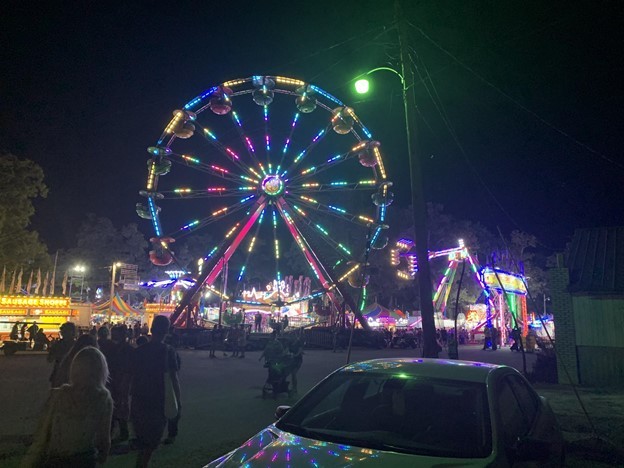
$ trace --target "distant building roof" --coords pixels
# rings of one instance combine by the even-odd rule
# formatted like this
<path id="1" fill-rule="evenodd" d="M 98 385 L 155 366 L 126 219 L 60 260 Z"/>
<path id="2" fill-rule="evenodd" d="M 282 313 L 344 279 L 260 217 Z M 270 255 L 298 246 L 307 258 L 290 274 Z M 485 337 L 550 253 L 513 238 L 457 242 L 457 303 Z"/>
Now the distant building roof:
<path id="1" fill-rule="evenodd" d="M 567 264 L 570 274 L 570 291 L 603 294 L 624 294 L 624 227 L 606 227 L 602 228 L 596 228 L 576 229 L 568 253 Z"/>

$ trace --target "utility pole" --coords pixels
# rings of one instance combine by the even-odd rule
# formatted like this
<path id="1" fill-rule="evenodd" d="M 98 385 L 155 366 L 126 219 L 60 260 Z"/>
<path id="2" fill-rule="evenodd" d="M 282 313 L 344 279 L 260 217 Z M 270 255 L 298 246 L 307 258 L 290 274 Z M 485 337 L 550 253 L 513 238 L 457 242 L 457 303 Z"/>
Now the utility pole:
<path id="1" fill-rule="evenodd" d="M 419 290 L 423 335 L 423 357 L 438 358 L 438 351 L 434 315 L 431 275 L 428 254 L 427 210 L 424 198 L 421 167 L 419 159 L 415 153 L 417 145 L 416 120 L 416 100 L 414 90 L 414 73 L 410 63 L 407 41 L 407 27 L 405 17 L 401 10 L 400 1 L 395 0 L 395 17 L 398 27 L 401 69 L 407 138 L 407 147 L 410 171 L 412 214 L 413 212 L 415 246 L 418 269 L 417 279 Z"/>

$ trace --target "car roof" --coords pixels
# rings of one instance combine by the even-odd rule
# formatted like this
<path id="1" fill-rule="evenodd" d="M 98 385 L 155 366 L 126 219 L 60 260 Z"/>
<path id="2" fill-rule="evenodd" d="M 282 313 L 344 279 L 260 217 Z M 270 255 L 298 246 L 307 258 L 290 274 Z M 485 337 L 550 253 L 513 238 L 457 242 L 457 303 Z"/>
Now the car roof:
<path id="1" fill-rule="evenodd" d="M 387 359 L 375 359 L 349 364 L 341 368 L 336 372 L 366 372 L 383 373 L 391 375 L 400 374 L 404 377 L 423 377 L 485 383 L 489 380 L 489 376 L 493 373 L 506 372 L 513 372 L 513 369 L 507 366 L 479 362 L 428 358 L 389 358 Z"/>

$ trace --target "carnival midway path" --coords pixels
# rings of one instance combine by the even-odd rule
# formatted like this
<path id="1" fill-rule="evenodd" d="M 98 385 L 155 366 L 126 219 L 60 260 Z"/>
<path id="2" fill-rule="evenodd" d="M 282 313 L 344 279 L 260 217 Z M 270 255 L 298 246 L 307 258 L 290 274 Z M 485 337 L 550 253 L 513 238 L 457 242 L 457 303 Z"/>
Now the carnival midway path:
<path id="1" fill-rule="evenodd" d="M 219 352 L 216 359 L 210 359 L 207 351 L 183 349 L 179 351 L 182 361 L 181 377 L 183 410 L 179 436 L 173 445 L 161 445 L 154 455 L 151 466 L 155 468 L 184 466 L 189 467 L 200 467 L 220 455 L 238 446 L 260 429 L 272 422 L 276 405 L 293 404 L 298 398 L 262 399 L 261 389 L 266 379 L 266 370 L 258 360 L 261 352 L 248 352 L 245 359 L 225 357 Z M 0 467 L 16 467 L 30 440 L 49 390 L 48 377 L 51 370 L 44 353 L 23 352 L 12 356 L 0 355 Z M 624 447 L 624 389 L 580 389 L 585 404 L 600 434 L 607 436 L 614 443 Z M 569 439 L 578 441 L 591 436 L 590 427 L 569 386 L 540 384 L 536 387 L 549 398 Z M 345 351 L 334 353 L 327 350 L 305 350 L 303 366 L 299 375 L 299 390 L 302 395 L 329 373 L 345 364 L 347 355 Z M 462 359 L 510 365 L 522 371 L 522 355 L 505 348 L 494 351 L 482 351 L 478 345 L 460 346 L 459 354 Z M 382 357 L 420 357 L 421 350 L 417 349 L 353 349 L 351 362 Z M 580 451 L 573 447 L 568 457 L 568 466 L 618 466 L 622 460 L 598 462 L 592 451 L 592 461 L 587 460 L 590 450 Z M 135 453 L 122 446 L 117 448 L 104 466 L 109 467 L 134 467 Z M 527 370 L 531 370 L 536 356 L 527 353 Z M 447 358 L 445 350 L 440 357 Z M 610 447 L 605 453 L 614 453 Z"/>

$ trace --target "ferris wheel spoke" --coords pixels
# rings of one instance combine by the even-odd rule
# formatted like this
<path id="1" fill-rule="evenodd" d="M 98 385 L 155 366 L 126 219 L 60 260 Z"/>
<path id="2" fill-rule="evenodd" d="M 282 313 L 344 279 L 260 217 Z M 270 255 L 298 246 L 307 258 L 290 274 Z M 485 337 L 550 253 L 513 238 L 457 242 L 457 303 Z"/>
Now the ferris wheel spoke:
<path id="1" fill-rule="evenodd" d="M 236 289 L 238 290 L 240 284 L 244 277 L 249 260 L 251 256 L 254 252 L 254 248 L 255 244 L 264 217 L 265 209 L 260 214 L 260 215 L 256 224 L 255 230 L 246 249 L 245 255 L 245 259 L 242 265 L 237 278 L 237 285 Z"/>
<path id="2" fill-rule="evenodd" d="M 371 179 L 369 180 L 363 180 L 356 182 L 349 182 L 341 180 L 326 183 L 314 182 L 309 182 L 298 185 L 289 185 L 289 193 L 294 194 L 314 192 L 329 193 L 329 192 L 363 190 L 371 191 L 371 190 L 376 188 L 377 182 Z"/>
<path id="3" fill-rule="evenodd" d="M 324 128 L 318 131 L 318 132 L 307 147 L 302 150 L 293 160 L 293 161 L 287 170 L 282 173 L 282 177 L 290 173 L 293 173 L 299 164 L 304 160 L 306 156 L 310 154 L 315 147 L 320 143 L 329 132 L 332 127 L 331 123 Z"/>
<path id="4" fill-rule="evenodd" d="M 251 177 L 236 174 L 225 168 L 212 164 L 203 163 L 200 159 L 189 155 L 182 154 L 170 153 L 171 160 L 177 164 L 210 174 L 224 180 L 239 184 L 243 184 L 243 181 L 257 183 L 260 181 Z M 246 170 L 245 172 L 249 174 Z"/>
<path id="5" fill-rule="evenodd" d="M 198 123 L 195 124 L 201 128 L 202 132 L 201 132 L 205 139 L 211 146 L 215 148 L 229 161 L 236 165 L 240 169 L 244 172 L 250 175 L 254 172 L 249 170 L 251 169 L 245 165 L 241 161 L 240 156 L 231 148 L 221 143 L 215 133 L 208 128 L 202 126 Z"/>
<path id="6" fill-rule="evenodd" d="M 351 249 L 343 243 L 336 241 L 334 237 L 324 225 L 319 220 L 313 219 L 309 212 L 292 203 L 291 207 L 296 215 L 296 219 L 308 227 L 312 231 L 319 235 L 320 238 L 336 252 L 341 259 L 346 260 L 351 260 L 353 256 Z"/>
<path id="7" fill-rule="evenodd" d="M 240 117 L 236 111 L 232 110 L 231 113 L 232 118 L 232 122 L 248 154 L 254 163 L 262 173 L 265 176 L 267 172 L 256 154 L 255 148 L 251 139 L 244 133 L 242 121 Z M 248 167 L 249 171 L 252 169 Z M 255 171 L 252 172 L 257 175 Z"/>
<path id="8" fill-rule="evenodd" d="M 357 215 L 349 212 L 344 208 L 334 205 L 326 205 L 311 197 L 304 195 L 299 195 L 295 196 L 294 195 L 287 197 L 294 201 L 302 204 L 320 213 L 325 213 L 342 220 L 356 225 L 365 226 L 375 222 L 373 218 L 365 215 Z"/>
<path id="9" fill-rule="evenodd" d="M 313 165 L 301 170 L 297 173 L 291 176 L 291 180 L 294 182 L 300 182 L 308 179 L 318 174 L 326 171 L 354 158 L 353 154 L 350 152 L 339 154 L 331 157 L 324 162 L 318 165 Z"/>
<path id="10" fill-rule="evenodd" d="M 216 198 L 235 197 L 240 196 L 245 193 L 251 193 L 257 190 L 257 187 L 253 186 L 243 186 L 236 188 L 231 188 L 216 186 L 212 186 L 204 189 L 178 188 L 168 191 L 164 191 L 158 192 L 166 199 L 184 199 L 207 198 Z"/>
<path id="11" fill-rule="evenodd" d="M 294 134 L 295 129 L 299 120 L 300 112 L 295 112 L 293 119 L 291 123 L 289 132 L 288 136 L 285 141 L 282 149 L 282 153 L 278 167 L 277 172 L 280 172 L 281 168 L 284 163 L 286 155 L 288 152 L 291 141 Z"/>
<path id="12" fill-rule="evenodd" d="M 300 230 L 294 221 L 294 216 L 287 202 L 283 198 L 277 201 L 277 206 L 280 213 L 285 222 L 287 227 L 302 253 L 306 259 L 313 273 L 325 289 L 333 288 L 334 284 L 332 277 L 323 265 Z"/>
<path id="13" fill-rule="evenodd" d="M 210 224 L 228 217 L 244 209 L 252 204 L 255 200 L 255 195 L 251 195 L 246 197 L 234 204 L 220 208 L 213 212 L 207 217 L 190 221 L 169 236 L 178 238 L 188 234 L 192 231 L 197 231 L 205 227 Z"/>
<path id="14" fill-rule="evenodd" d="M 274 250 L 275 268 L 275 276 L 278 285 L 281 283 L 280 258 L 280 245 L 279 240 L 277 234 L 277 226 L 278 214 L 277 209 L 275 205 L 273 205 L 272 215 L 273 237 Z M 276 300 L 281 301 L 280 294 L 280 289 L 278 286 L 277 292 L 278 296 Z"/>

